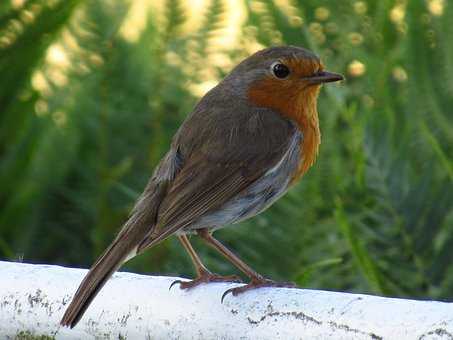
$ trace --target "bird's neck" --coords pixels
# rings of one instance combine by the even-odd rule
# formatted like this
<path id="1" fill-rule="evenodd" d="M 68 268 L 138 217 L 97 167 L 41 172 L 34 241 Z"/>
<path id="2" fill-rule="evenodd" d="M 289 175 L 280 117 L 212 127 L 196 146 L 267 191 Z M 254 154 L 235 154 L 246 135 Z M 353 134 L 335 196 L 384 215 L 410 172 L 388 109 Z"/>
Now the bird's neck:
<path id="1" fill-rule="evenodd" d="M 316 159 L 320 142 L 320 133 L 317 108 L 317 97 L 321 86 L 312 86 L 301 89 L 289 86 L 286 88 L 274 85 L 274 80 L 270 79 L 262 82 L 258 85 L 251 88 L 248 94 L 249 99 L 256 105 L 270 108 L 278 112 L 284 117 L 290 119 L 296 123 L 303 135 L 302 144 L 300 150 L 300 162 L 297 170 L 293 177 L 292 182 L 296 180 L 306 173 L 309 168 L 313 165 Z"/>
<path id="2" fill-rule="evenodd" d="M 303 138 L 300 153 L 300 160 L 298 168 L 291 181 L 294 182 L 306 173 L 311 166 L 315 163 L 318 153 L 319 147 L 321 140 L 317 108 L 317 93 L 312 95 L 302 97 L 298 101 L 297 109 L 293 113 L 291 117 L 296 123 L 303 134 Z"/>

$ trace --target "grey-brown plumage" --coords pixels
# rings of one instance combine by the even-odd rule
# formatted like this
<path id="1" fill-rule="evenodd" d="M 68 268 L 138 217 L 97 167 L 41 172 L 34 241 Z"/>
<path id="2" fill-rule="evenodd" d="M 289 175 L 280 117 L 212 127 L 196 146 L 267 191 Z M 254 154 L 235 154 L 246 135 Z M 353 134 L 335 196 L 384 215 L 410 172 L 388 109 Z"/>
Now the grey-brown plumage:
<path id="1" fill-rule="evenodd" d="M 90 303 L 111 275 L 127 260 L 174 234 L 188 233 L 208 229 L 213 230 L 255 215 L 266 208 L 287 190 L 290 180 L 300 161 L 302 134 L 294 122 L 272 109 L 253 105 L 248 99 L 245 89 L 268 75 L 270 66 L 276 59 L 297 56 L 301 58 L 316 58 L 311 52 L 297 47 L 269 48 L 252 56 L 237 66 L 223 81 L 204 96 L 176 133 L 169 151 L 159 164 L 136 205 L 129 219 L 114 241 L 92 267 L 78 289 L 61 322 L 62 325 L 73 327 L 79 320 Z"/>

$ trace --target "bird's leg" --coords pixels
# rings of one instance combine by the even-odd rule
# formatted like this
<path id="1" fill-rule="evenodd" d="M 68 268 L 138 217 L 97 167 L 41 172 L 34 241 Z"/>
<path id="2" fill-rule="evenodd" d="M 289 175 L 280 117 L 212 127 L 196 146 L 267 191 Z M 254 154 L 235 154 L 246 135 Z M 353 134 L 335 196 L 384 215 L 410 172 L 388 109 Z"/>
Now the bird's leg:
<path id="1" fill-rule="evenodd" d="M 277 282 L 267 279 L 255 271 L 225 246 L 211 235 L 211 233 L 206 229 L 202 229 L 196 232 L 204 241 L 218 251 L 234 265 L 252 280 L 246 285 L 229 289 L 222 295 L 222 301 L 227 294 L 230 293 L 235 296 L 249 290 L 264 287 L 282 287 L 293 288 L 297 286 L 293 283 L 289 282 Z"/>
<path id="2" fill-rule="evenodd" d="M 210 272 L 202 262 L 200 258 L 193 248 L 187 236 L 182 234 L 178 236 L 178 238 L 182 244 L 189 255 L 195 267 L 197 277 L 193 280 L 187 281 L 176 280 L 170 285 L 170 289 L 174 284 L 179 284 L 181 289 L 189 289 L 199 285 L 199 284 L 213 282 L 241 282 L 241 279 L 237 275 L 224 276 L 218 275 Z"/>

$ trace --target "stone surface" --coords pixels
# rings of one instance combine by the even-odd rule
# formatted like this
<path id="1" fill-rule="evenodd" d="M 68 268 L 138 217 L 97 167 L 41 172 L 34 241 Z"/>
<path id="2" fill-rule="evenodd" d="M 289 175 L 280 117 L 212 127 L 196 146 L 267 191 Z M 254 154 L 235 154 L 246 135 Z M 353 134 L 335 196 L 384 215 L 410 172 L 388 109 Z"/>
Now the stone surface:
<path id="1" fill-rule="evenodd" d="M 61 339 L 294 339 L 453 339 L 453 304 L 431 301 L 418 301 L 303 289 L 267 288 L 251 291 L 237 297 L 228 294 L 223 303 L 219 302 L 224 291 L 239 284 L 214 283 L 201 286 L 189 291 L 181 291 L 176 284 L 170 291 L 170 285 L 177 277 L 153 277 L 122 272 L 116 273 L 101 291 L 77 326 L 72 330 L 58 326 L 67 304 L 87 270 L 45 265 L 36 265 L 6 262 L 0 262 L 0 339 L 14 337 L 18 334 L 46 335 Z"/>

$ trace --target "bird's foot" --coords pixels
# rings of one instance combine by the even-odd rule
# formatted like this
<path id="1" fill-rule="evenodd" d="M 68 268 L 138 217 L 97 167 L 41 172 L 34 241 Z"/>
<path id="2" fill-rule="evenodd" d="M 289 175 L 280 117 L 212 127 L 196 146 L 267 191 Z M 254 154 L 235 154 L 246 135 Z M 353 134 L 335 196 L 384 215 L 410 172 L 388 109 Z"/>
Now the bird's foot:
<path id="1" fill-rule="evenodd" d="M 169 288 L 170 290 L 175 284 L 179 284 L 181 289 L 190 289 L 202 284 L 213 282 L 234 282 L 238 283 L 243 282 L 239 276 L 235 275 L 223 276 L 216 274 L 208 272 L 204 272 L 196 278 L 192 280 L 188 281 L 177 280 L 172 283 Z"/>
<path id="2" fill-rule="evenodd" d="M 295 288 L 298 286 L 294 283 L 290 282 L 276 282 L 269 279 L 261 278 L 253 279 L 252 278 L 251 282 L 245 285 L 233 288 L 226 290 L 222 296 L 221 300 L 222 304 L 224 299 L 230 292 L 234 297 L 245 292 L 251 290 L 264 287 L 270 287 L 291 288 Z"/>

